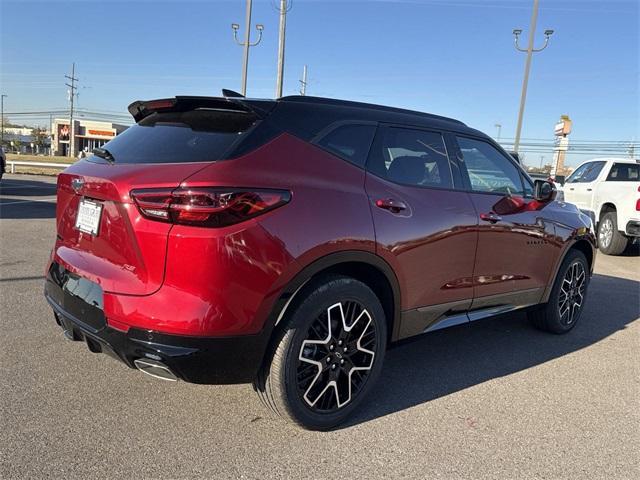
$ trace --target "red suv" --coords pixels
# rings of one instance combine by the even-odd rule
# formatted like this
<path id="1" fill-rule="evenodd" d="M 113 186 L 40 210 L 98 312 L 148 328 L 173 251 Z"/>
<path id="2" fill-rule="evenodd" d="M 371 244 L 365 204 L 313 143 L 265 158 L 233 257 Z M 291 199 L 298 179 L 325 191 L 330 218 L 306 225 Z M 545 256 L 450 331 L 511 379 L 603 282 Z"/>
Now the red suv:
<path id="1" fill-rule="evenodd" d="M 279 414 L 311 429 L 327 429 L 336 425 L 358 407 L 380 373 L 387 345 L 408 337 L 526 307 L 537 326 L 557 334 L 569 331 L 579 320 L 593 266 L 595 244 L 591 220 L 572 205 L 556 201 L 553 184 L 531 180 L 513 158 L 486 135 L 452 119 L 406 110 L 330 99 L 294 96 L 273 100 L 246 99 L 227 92 L 227 98 L 189 97 L 135 102 L 128 108 L 138 123 L 58 176 L 57 237 L 47 270 L 45 293 L 67 338 L 86 342 L 92 352 L 106 352 L 134 368 L 159 378 L 209 384 L 252 382 L 266 404 Z"/>

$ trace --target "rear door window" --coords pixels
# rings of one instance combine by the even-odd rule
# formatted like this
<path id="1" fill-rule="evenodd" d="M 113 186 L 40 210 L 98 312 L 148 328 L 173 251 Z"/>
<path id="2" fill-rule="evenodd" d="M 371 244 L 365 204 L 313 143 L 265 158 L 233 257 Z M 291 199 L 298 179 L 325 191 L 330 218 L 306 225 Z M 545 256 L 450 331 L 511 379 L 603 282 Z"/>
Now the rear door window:
<path id="1" fill-rule="evenodd" d="M 335 128 L 315 142 L 319 146 L 344 159 L 361 167 L 364 167 L 376 129 L 376 125 L 350 124 L 345 124 Z"/>
<path id="2" fill-rule="evenodd" d="M 638 182 L 640 179 L 640 165 L 636 164 L 624 163 L 614 163 L 610 171 L 606 181 L 617 181 L 622 182 L 627 181 Z"/>
<path id="3" fill-rule="evenodd" d="M 250 113 L 200 109 L 186 112 L 175 112 L 153 113 L 128 129 L 103 146 L 113 157 L 114 164 L 172 163 L 189 162 L 205 162 L 223 159 L 226 153 L 239 144 L 257 122 L 257 117 Z M 102 161 L 97 157 L 93 156 L 91 160 Z"/>
<path id="4" fill-rule="evenodd" d="M 371 172 L 392 182 L 405 185 L 435 188 L 453 188 L 451 169 L 443 138 L 440 133 L 401 127 L 385 127 L 374 143 L 367 166 Z"/>

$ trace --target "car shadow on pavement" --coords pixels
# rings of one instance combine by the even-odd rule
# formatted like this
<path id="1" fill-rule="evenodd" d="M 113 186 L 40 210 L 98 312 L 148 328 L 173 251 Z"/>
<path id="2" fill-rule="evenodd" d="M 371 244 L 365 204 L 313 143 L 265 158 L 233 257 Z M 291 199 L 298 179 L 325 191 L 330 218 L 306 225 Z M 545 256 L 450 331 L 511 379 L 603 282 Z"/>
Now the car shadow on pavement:
<path id="1" fill-rule="evenodd" d="M 21 200 L 15 201 L 4 198 L 0 198 L 0 220 L 5 219 L 46 219 L 55 218 L 56 212 L 56 206 L 55 202 L 31 200 L 25 201 Z"/>
<path id="2" fill-rule="evenodd" d="M 27 196 L 31 197 L 44 196 L 55 196 L 56 192 L 56 183 L 32 180 L 11 178 L 4 178 L 0 183 L 0 195 L 7 197 L 11 197 L 18 196 L 22 197 Z"/>
<path id="3" fill-rule="evenodd" d="M 640 312 L 640 282 L 611 276 L 594 275 L 589 290 L 587 301 L 580 323 L 566 335 L 554 335 L 536 330 L 526 319 L 526 315 L 521 312 L 438 331 L 401 343 L 387 352 L 381 376 L 364 407 L 343 428 L 365 422 L 419 405 L 493 379 L 525 370 L 592 345 L 608 337 L 638 319 Z"/>

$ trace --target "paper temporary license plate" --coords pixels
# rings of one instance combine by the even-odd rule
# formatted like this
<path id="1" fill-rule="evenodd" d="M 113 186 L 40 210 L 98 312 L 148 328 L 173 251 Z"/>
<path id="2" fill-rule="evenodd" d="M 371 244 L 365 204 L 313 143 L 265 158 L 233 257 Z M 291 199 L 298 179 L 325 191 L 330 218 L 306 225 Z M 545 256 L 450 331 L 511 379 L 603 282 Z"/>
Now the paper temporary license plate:
<path id="1" fill-rule="evenodd" d="M 97 236 L 100 223 L 102 209 L 102 205 L 96 202 L 85 199 L 81 199 L 79 206 L 75 225 L 77 229 L 83 232 L 89 233 Z"/>

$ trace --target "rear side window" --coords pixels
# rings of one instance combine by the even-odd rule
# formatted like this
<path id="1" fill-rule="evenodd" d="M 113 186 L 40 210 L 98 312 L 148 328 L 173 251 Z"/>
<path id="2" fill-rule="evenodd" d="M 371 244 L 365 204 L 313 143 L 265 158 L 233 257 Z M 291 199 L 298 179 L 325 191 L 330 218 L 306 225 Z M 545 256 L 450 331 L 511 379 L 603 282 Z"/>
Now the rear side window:
<path id="1" fill-rule="evenodd" d="M 566 183 L 588 183 L 593 181 L 597 178 L 605 164 L 605 161 L 596 161 L 587 163 L 581 166 L 567 179 Z"/>
<path id="2" fill-rule="evenodd" d="M 386 127 L 375 142 L 371 152 L 367 168 L 376 175 L 398 184 L 422 187 L 441 188 L 453 188 L 452 174 L 442 134 L 438 133 L 414 129 L 394 127 Z"/>
<path id="3" fill-rule="evenodd" d="M 607 181 L 631 181 L 638 182 L 640 179 L 640 165 L 636 164 L 622 163 L 615 163 L 612 167 L 606 180 Z"/>
<path id="4" fill-rule="evenodd" d="M 153 113 L 105 144 L 103 148 L 109 151 L 117 164 L 169 163 L 191 162 L 205 162 L 219 160 L 225 158 L 225 154 L 240 143 L 257 121 L 257 117 L 249 113 L 202 109 L 185 112 L 175 112 Z M 97 156 L 91 159 L 98 160 Z"/>
<path id="5" fill-rule="evenodd" d="M 505 194 L 517 194 L 524 195 L 523 180 L 519 170 L 512 162 L 489 143 L 482 141 L 464 137 L 457 137 L 458 143 L 464 164 L 467 170 L 472 191 Z"/>
<path id="6" fill-rule="evenodd" d="M 348 124 L 337 127 L 316 142 L 321 147 L 359 166 L 364 167 L 376 129 L 375 125 L 368 125 Z"/>

